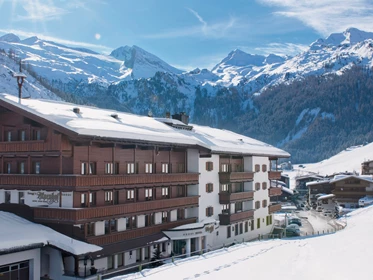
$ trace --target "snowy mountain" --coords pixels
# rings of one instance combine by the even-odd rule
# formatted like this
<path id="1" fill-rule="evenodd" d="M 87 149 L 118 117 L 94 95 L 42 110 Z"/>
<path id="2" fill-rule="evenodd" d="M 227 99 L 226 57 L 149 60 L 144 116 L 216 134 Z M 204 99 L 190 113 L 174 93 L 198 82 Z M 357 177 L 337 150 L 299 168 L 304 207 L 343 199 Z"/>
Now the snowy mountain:
<path id="1" fill-rule="evenodd" d="M 131 78 L 135 79 L 144 78 L 148 78 L 154 76 L 156 72 L 167 72 L 181 75 L 182 71 L 171 66 L 160 59 L 154 55 L 144 50 L 137 46 L 125 46 L 116 49 L 109 55 L 115 58 L 124 62 L 124 65 L 127 69 L 127 71 L 130 71 Z"/>
<path id="2" fill-rule="evenodd" d="M 51 87 L 92 104 L 104 107 L 144 114 L 152 111 L 155 116 L 162 116 L 167 112 L 186 111 L 194 123 L 226 128 L 255 137 L 286 149 L 295 155 L 299 153 L 299 148 L 306 149 L 312 147 L 311 143 L 316 143 L 312 155 L 320 155 L 320 158 L 309 157 L 310 153 L 297 157 L 295 161 L 319 160 L 344 147 L 338 145 L 351 145 L 373 140 L 373 134 L 368 132 L 370 124 L 362 130 L 363 120 L 358 115 L 371 113 L 364 105 L 366 92 L 370 93 L 369 81 L 357 89 L 353 80 L 358 77 L 365 82 L 372 76 L 368 73 L 348 72 L 356 66 L 373 67 L 373 33 L 366 32 L 350 27 L 345 32 L 333 34 L 326 38 L 317 40 L 305 51 L 293 57 L 284 57 L 272 54 L 268 56 L 249 54 L 237 49 L 231 52 L 211 70 L 197 68 L 187 73 L 173 67 L 154 55 L 136 46 L 124 46 L 112 51 L 111 55 L 105 55 L 83 48 L 73 48 L 34 37 L 21 40 L 14 34 L 8 34 L 0 37 L 0 48 L 23 59 L 23 63 L 35 72 L 39 79 L 48 83 Z M 341 128 L 352 120 L 358 120 L 343 131 L 337 129 L 333 147 L 322 142 L 332 143 L 330 139 L 326 140 L 332 124 Z M 337 82 L 335 78 L 326 79 L 325 77 L 346 76 L 350 77 Z M 352 111 L 349 116 L 339 113 L 342 109 Z M 336 96 L 345 102 L 336 104 Z M 333 84 L 334 88 L 328 89 L 328 84 Z M 308 77 L 317 77 L 313 80 L 307 80 Z M 270 91 L 272 98 L 266 98 Z M 272 94 L 282 91 L 276 96 Z M 274 87 L 272 85 L 289 87 Z"/>
<path id="3" fill-rule="evenodd" d="M 18 96 L 18 88 L 16 79 L 15 79 L 12 74 L 19 71 L 19 65 L 5 54 L 0 51 L 0 92 L 12 94 Z M 22 93 L 23 97 L 42 98 L 47 99 L 58 100 L 62 100 L 57 95 L 46 89 L 34 78 L 25 70 L 23 72 L 27 77 L 24 81 L 22 89 Z"/>

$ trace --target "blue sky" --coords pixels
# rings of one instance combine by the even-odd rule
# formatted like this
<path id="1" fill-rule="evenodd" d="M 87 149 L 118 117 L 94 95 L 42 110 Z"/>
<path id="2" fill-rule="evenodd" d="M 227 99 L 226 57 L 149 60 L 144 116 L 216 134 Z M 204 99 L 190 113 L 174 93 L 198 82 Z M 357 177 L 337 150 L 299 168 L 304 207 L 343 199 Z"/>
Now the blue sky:
<path id="1" fill-rule="evenodd" d="M 82 46 L 107 54 L 117 47 L 127 45 L 136 45 L 156 55 L 170 64 L 183 69 L 192 69 L 197 67 L 210 69 L 219 62 L 231 51 L 237 48 L 253 54 L 264 54 L 273 53 L 294 55 L 305 49 L 311 42 L 335 32 L 341 32 L 351 26 L 367 31 L 373 31 L 373 0 L 199 0 L 0 0 L 0 35 L 11 32 L 22 38 L 34 36 L 73 46 Z"/>

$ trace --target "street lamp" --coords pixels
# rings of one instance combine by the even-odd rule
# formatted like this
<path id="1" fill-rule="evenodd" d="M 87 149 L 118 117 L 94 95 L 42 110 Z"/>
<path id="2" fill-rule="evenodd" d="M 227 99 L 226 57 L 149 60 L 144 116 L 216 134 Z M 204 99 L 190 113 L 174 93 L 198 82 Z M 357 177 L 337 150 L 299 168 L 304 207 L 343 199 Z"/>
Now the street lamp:
<path id="1" fill-rule="evenodd" d="M 19 90 L 19 99 L 23 98 L 22 97 L 22 87 L 24 80 L 27 76 L 23 73 L 22 74 L 21 61 L 20 59 L 19 66 L 19 70 L 18 74 L 16 71 L 13 75 L 14 78 L 17 78 L 17 82 Z"/>

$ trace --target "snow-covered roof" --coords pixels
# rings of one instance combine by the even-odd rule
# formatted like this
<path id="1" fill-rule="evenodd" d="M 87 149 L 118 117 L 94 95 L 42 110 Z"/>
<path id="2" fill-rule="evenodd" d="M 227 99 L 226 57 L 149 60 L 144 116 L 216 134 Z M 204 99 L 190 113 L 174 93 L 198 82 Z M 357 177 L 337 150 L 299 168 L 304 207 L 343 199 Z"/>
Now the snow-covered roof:
<path id="1" fill-rule="evenodd" d="M 12 213 L 0 211 L 0 223 L 1 227 L 0 234 L 0 252 L 15 249 L 21 249 L 30 245 L 38 243 L 54 246 L 60 249 L 75 255 L 80 255 L 98 251 L 102 249 L 101 247 L 82 242 L 71 238 L 45 226 L 31 222 Z"/>
<path id="2" fill-rule="evenodd" d="M 328 179 L 322 179 L 324 180 L 320 180 L 309 182 L 306 183 L 306 186 L 318 185 L 321 184 L 328 183 L 331 181 Z"/>
<path id="3" fill-rule="evenodd" d="M 322 195 L 317 198 L 317 200 L 321 200 L 333 198 L 336 196 L 333 194 L 328 194 L 326 195 Z"/>
<path id="4" fill-rule="evenodd" d="M 293 190 L 290 189 L 286 187 L 282 187 L 282 191 L 283 191 L 289 194 L 293 195 L 294 194 Z"/>
<path id="5" fill-rule="evenodd" d="M 0 94 L 0 104 L 4 102 L 16 107 L 79 135 L 101 138 L 112 138 L 125 140 L 155 142 L 184 145 L 190 145 L 202 147 L 210 150 L 216 153 L 233 153 L 259 155 L 282 157 L 290 157 L 289 153 L 265 143 L 230 131 L 191 124 L 193 130 L 183 130 L 171 127 L 156 119 L 150 117 L 142 116 L 111 110 L 79 105 L 63 102 L 38 99 L 19 99 L 13 95 L 5 94 Z M 75 113 L 73 109 L 79 107 L 79 112 Z"/>
<path id="6" fill-rule="evenodd" d="M 340 181 L 347 179 L 352 178 L 365 181 L 372 183 L 373 183 L 372 176 L 363 176 L 347 175 L 338 175 L 329 181 L 332 183 Z"/>

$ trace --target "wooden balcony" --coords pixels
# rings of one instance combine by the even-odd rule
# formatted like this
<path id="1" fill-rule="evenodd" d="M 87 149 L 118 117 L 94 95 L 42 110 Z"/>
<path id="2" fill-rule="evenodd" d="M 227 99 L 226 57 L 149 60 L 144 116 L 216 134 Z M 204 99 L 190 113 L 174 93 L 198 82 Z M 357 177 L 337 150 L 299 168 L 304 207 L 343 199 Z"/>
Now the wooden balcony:
<path id="1" fill-rule="evenodd" d="M 281 188 L 280 188 L 273 187 L 269 188 L 268 193 L 269 191 L 269 196 L 271 197 L 275 196 L 279 196 L 283 193 L 282 192 Z"/>
<path id="2" fill-rule="evenodd" d="M 219 214 L 220 225 L 229 225 L 236 222 L 243 220 L 252 219 L 254 216 L 254 210 L 249 210 L 241 212 L 232 214 Z"/>
<path id="3" fill-rule="evenodd" d="M 187 219 L 171 222 L 156 225 L 148 227 L 141 228 L 123 231 L 114 233 L 107 235 L 87 237 L 87 242 L 97 245 L 104 245 L 123 241 L 145 236 L 155 234 L 167 229 L 170 229 L 179 226 L 192 223 L 196 223 L 197 218 L 190 218 Z"/>
<path id="4" fill-rule="evenodd" d="M 244 201 L 253 200 L 254 192 L 252 191 L 247 191 L 245 192 L 230 193 L 228 192 L 220 192 L 219 195 L 219 203 L 222 204 L 227 204 L 239 201 Z"/>
<path id="5" fill-rule="evenodd" d="M 273 213 L 281 210 L 281 204 L 272 204 L 268 206 L 269 215 L 270 214 L 272 214 Z"/>
<path id="6" fill-rule="evenodd" d="M 219 177 L 220 183 L 228 183 L 241 182 L 252 181 L 254 176 L 254 173 L 252 172 L 219 172 Z"/>
<path id="7" fill-rule="evenodd" d="M 191 196 L 189 197 L 184 197 L 168 199 L 123 204 L 98 207 L 71 209 L 49 208 L 34 208 L 34 219 L 38 221 L 50 221 L 54 220 L 59 222 L 70 223 L 78 223 L 108 217 L 121 217 L 129 215 L 173 209 L 184 207 L 194 207 L 198 206 L 199 196 Z"/>
<path id="8" fill-rule="evenodd" d="M 60 175 L 22 174 L 0 174 L 0 185 L 25 186 L 29 187 L 32 186 L 43 186 L 43 189 L 57 189 L 80 190 L 85 190 L 92 189 L 92 187 L 112 186 L 121 185 L 150 185 L 155 186 L 185 184 L 198 184 L 199 173 L 163 173 L 161 174 L 141 174 L 119 175 L 104 175 L 100 176 L 96 175 Z"/>
<path id="9" fill-rule="evenodd" d="M 18 141 L 4 142 L 0 142 L 0 153 L 13 152 L 33 152 L 44 151 L 44 145 L 45 141 L 43 140 L 34 140 L 32 141 Z"/>
<path id="10" fill-rule="evenodd" d="M 280 180 L 281 178 L 281 171 L 268 171 L 268 176 L 269 180 Z"/>

